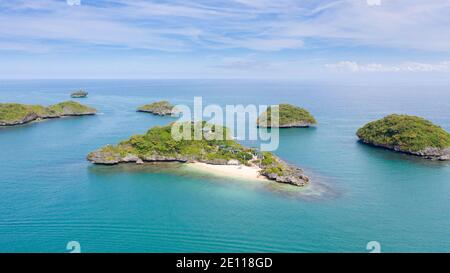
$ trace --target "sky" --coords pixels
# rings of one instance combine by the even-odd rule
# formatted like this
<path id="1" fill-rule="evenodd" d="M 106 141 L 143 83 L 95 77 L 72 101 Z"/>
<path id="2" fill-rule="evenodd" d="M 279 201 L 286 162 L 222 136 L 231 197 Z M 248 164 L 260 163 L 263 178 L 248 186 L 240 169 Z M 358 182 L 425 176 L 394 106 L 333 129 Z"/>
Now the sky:
<path id="1" fill-rule="evenodd" d="M 0 0 L 0 79 L 68 79 L 77 78 L 198 79 L 231 78 L 266 79 L 310 79 L 314 80 L 341 79 L 353 81 L 371 81 L 401 79 L 405 81 L 429 81 L 450 82 L 450 0 L 231 0 L 227 1 L 209 0 L 175 0 L 169 1 L 137 0 Z"/>

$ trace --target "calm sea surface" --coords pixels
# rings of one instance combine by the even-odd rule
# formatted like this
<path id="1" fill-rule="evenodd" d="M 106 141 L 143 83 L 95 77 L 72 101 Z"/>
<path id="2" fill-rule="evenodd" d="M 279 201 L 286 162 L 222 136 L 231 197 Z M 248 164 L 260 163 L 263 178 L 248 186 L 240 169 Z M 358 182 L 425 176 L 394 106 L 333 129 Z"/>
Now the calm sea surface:
<path id="1" fill-rule="evenodd" d="M 450 251 L 450 163 L 428 161 L 358 144 L 354 132 L 365 123 L 391 113 L 405 113 L 423 116 L 450 131 L 450 86 L 361 86 L 322 84 L 307 84 L 299 82 L 211 80 L 87 81 L 56 81 L 0 81 L 0 102 L 16 102 L 48 105 L 69 99 L 70 91 L 84 87 L 90 93 L 88 98 L 79 101 L 100 110 L 97 116 L 51 120 L 12 128 L 0 128 L 0 252 L 65 252 L 67 241 L 79 241 L 82 252 L 366 252 L 367 241 L 379 241 L 384 252 Z M 93 166 L 85 159 L 88 153 L 106 144 L 115 143 L 137 133 L 143 133 L 151 127 L 174 121 L 169 117 L 158 117 L 134 111 L 139 105 L 166 98 L 174 103 L 193 104 L 193 96 L 202 96 L 205 104 L 270 104 L 287 102 L 308 108 L 320 122 L 317 128 L 281 130 L 280 148 L 275 152 L 285 160 L 303 168 L 312 179 L 312 185 L 302 190 L 276 184 L 235 180 L 192 172 L 178 164 L 147 166 L 126 165 L 113 167 Z"/>

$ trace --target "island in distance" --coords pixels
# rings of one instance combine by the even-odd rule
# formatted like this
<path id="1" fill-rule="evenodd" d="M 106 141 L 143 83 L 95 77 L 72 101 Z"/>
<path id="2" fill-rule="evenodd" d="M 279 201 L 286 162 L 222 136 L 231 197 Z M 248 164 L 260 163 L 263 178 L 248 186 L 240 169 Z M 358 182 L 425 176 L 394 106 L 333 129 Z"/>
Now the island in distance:
<path id="1" fill-rule="evenodd" d="M 166 116 L 171 115 L 174 108 L 174 107 L 170 102 L 163 100 L 165 101 L 160 101 L 149 104 L 144 105 L 138 108 L 137 112 L 145 112 L 155 114 L 153 115 Z"/>
<path id="2" fill-rule="evenodd" d="M 72 98 L 86 98 L 88 96 L 88 92 L 87 92 L 83 90 L 80 90 L 73 92 L 71 95 Z"/>
<path id="3" fill-rule="evenodd" d="M 386 148 L 395 151 L 422 157 L 427 159 L 442 160 L 450 160 L 450 134 L 440 127 L 427 120 L 416 116 L 392 114 L 385 117 L 379 120 L 374 121 L 367 124 L 361 128 L 356 133 L 361 142 L 378 147 Z"/>
<path id="4" fill-rule="evenodd" d="M 83 105 L 73 101 L 67 101 L 46 107 L 39 105 L 30 105 L 14 103 L 0 103 L 0 126 L 11 126 L 24 124 L 45 119 L 58 118 L 69 116 L 75 116 L 92 115 L 96 114 L 96 109 Z"/>
<path id="5" fill-rule="evenodd" d="M 312 126 L 317 124 L 316 119 L 306 110 L 297 106 L 289 104 L 278 104 L 279 114 L 279 124 L 272 124 L 271 118 L 271 114 L 272 108 L 269 106 L 266 111 L 262 113 L 259 117 L 257 121 L 257 126 L 265 128 L 303 128 Z"/>
<path id="6" fill-rule="evenodd" d="M 244 169 L 253 170 L 256 178 L 262 178 L 282 183 L 286 183 L 301 187 L 309 184 L 309 179 L 300 168 L 288 164 L 269 152 L 259 152 L 255 149 L 247 148 L 227 137 L 230 132 L 225 128 L 203 122 L 201 123 L 192 123 L 190 134 L 193 138 L 195 125 L 200 126 L 203 133 L 201 140 L 176 140 L 172 137 L 171 130 L 173 123 L 166 126 L 155 126 L 142 135 L 136 135 L 116 145 L 108 145 L 88 154 L 87 159 L 95 164 L 112 165 L 122 163 L 134 163 L 141 164 L 145 162 L 178 162 L 192 164 L 199 166 L 205 165 L 211 168 L 223 166 L 234 166 L 236 171 Z M 182 122 L 177 124 L 182 130 L 186 126 L 191 122 Z M 223 133 L 222 140 L 215 138 Z"/>

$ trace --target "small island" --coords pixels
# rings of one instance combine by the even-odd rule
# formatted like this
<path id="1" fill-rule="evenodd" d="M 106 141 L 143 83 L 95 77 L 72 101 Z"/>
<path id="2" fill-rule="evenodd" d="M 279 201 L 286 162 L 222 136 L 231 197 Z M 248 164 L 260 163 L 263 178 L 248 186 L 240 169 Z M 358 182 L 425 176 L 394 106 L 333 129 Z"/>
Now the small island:
<path id="1" fill-rule="evenodd" d="M 381 119 L 368 123 L 357 131 L 357 135 L 361 142 L 378 147 L 386 148 L 392 150 L 422 157 L 427 159 L 442 160 L 450 160 L 450 134 L 440 127 L 422 118 L 416 116 L 392 114 Z"/>
<path id="2" fill-rule="evenodd" d="M 46 119 L 66 117 L 69 116 L 75 116 L 92 115 L 96 114 L 96 109 L 83 105 L 73 101 L 67 101 L 46 107 L 39 105 L 30 105 L 14 103 L 0 103 L 0 126 L 11 126 L 20 125 L 32 122 Z"/>
<path id="3" fill-rule="evenodd" d="M 171 115 L 174 107 L 170 102 L 166 101 L 159 101 L 157 102 L 156 102 L 139 107 L 137 111 L 140 112 L 144 112 L 151 113 L 155 115 L 164 116 Z"/>
<path id="4" fill-rule="evenodd" d="M 309 178 L 305 176 L 302 170 L 288 164 L 269 152 L 259 152 L 254 149 L 244 147 L 234 140 L 230 140 L 225 138 L 229 133 L 226 128 L 213 125 L 206 126 L 206 121 L 200 125 L 204 133 L 201 140 L 174 140 L 171 134 L 171 124 L 166 126 L 158 126 L 152 128 L 142 135 L 134 135 L 130 139 L 123 141 L 116 145 L 108 145 L 88 154 L 87 159 L 95 164 L 111 165 L 130 162 L 140 164 L 147 162 L 179 162 L 194 165 L 201 168 L 203 166 L 219 173 L 227 166 L 227 172 L 231 173 L 229 168 L 234 168 L 234 174 L 245 173 L 255 174 L 253 178 L 271 180 L 281 183 L 286 183 L 301 187 L 309 184 Z M 223 140 L 206 140 L 212 137 L 205 138 L 205 134 L 213 135 L 223 133 Z M 178 127 L 182 128 L 188 123 L 184 122 Z M 191 134 L 194 135 L 194 130 L 191 125 Z"/>
<path id="5" fill-rule="evenodd" d="M 72 98 L 86 98 L 88 96 L 88 92 L 87 92 L 83 90 L 80 90 L 73 92 L 71 95 Z"/>
<path id="6" fill-rule="evenodd" d="M 271 107 L 268 107 L 267 110 L 260 115 L 257 121 L 257 126 L 265 128 L 303 128 L 312 126 L 317 124 L 317 122 L 313 116 L 306 110 L 302 108 L 293 105 L 287 104 L 279 104 L 279 124 L 272 124 L 271 119 Z"/>

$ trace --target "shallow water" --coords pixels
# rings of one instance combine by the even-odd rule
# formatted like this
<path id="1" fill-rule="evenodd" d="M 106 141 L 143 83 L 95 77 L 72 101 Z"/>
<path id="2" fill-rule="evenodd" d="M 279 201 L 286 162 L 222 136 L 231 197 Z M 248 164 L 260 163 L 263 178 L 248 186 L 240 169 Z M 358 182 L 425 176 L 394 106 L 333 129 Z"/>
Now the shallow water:
<path id="1" fill-rule="evenodd" d="M 327 252 L 366 252 L 366 242 L 374 240 L 379 241 L 383 251 L 415 252 L 419 251 L 450 252 L 450 163 L 434 162 L 363 145 L 356 141 L 355 131 L 365 123 L 391 113 L 407 113 L 423 116 L 450 131 L 450 88 L 445 86 L 356 86 L 308 84 L 298 82 L 209 80 L 121 81 L 68 81 L 0 81 L 0 102 L 12 102 L 50 104 L 69 99 L 70 91 L 84 87 L 90 92 L 89 97 L 78 101 L 98 108 L 98 116 L 50 120 L 18 127 L 0 129 L 0 252 L 65 252 L 67 241 L 79 241 L 83 252 Z M 238 180 L 190 172 L 178 164 L 151 166 L 124 165 L 112 167 L 90 165 L 85 159 L 89 152 L 103 145 L 117 142 L 137 133 L 142 133 L 152 126 L 166 124 L 174 119 L 135 112 L 137 106 L 156 100 L 167 99 L 175 103 L 192 104 L 195 95 L 203 97 L 204 103 L 231 104 L 266 104 L 287 102 L 303 106 L 311 111 L 319 121 L 318 128 L 282 130 L 280 148 L 275 152 L 285 160 L 303 168 L 312 179 L 312 185 L 304 190 L 285 185 Z"/>

